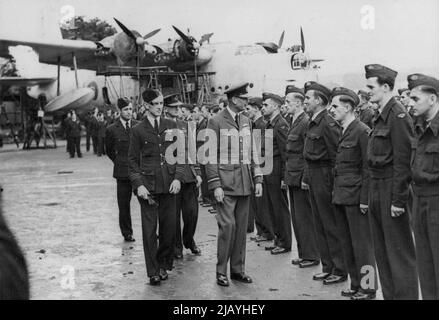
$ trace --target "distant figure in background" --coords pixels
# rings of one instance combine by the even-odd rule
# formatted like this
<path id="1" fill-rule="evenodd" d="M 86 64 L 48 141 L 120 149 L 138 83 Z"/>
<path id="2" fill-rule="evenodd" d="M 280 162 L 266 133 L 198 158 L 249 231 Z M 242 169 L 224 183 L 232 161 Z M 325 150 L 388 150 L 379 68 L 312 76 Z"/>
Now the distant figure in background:
<path id="1" fill-rule="evenodd" d="M 30 298 L 29 279 L 25 258 L 13 235 L 9 229 L 3 217 L 2 206 L 2 194 L 3 190 L 0 186 L 0 300 L 27 300 Z"/>
<path id="2" fill-rule="evenodd" d="M 88 112 L 85 117 L 84 120 L 85 127 L 86 131 L 86 151 L 89 152 L 90 150 L 90 145 L 92 129 L 93 116 L 92 112 Z"/>
<path id="3" fill-rule="evenodd" d="M 104 120 L 104 115 L 102 112 L 98 114 L 98 149 L 97 156 L 101 156 L 106 154 L 105 149 L 105 140 L 107 123 L 105 119 Z"/>
<path id="4" fill-rule="evenodd" d="M 70 151 L 70 144 L 68 129 L 70 120 L 72 115 L 71 111 L 70 110 L 67 114 L 65 119 L 63 120 L 62 125 L 64 132 L 66 140 L 66 152 L 69 153 Z"/>
<path id="5" fill-rule="evenodd" d="M 78 118 L 77 117 L 76 113 L 72 113 L 71 119 L 70 120 L 67 124 L 67 130 L 69 138 L 68 142 L 69 148 L 70 158 L 74 158 L 75 152 L 80 159 L 82 156 L 80 148 L 81 130 L 81 124 Z"/>
<path id="6" fill-rule="evenodd" d="M 106 115 L 104 116 L 105 122 L 106 120 L 107 126 L 108 126 L 112 124 L 114 119 L 113 116 L 112 110 L 110 109 L 109 108 L 106 112 Z M 112 105 L 108 106 L 108 108 L 112 107 L 110 106 Z"/>
<path id="7" fill-rule="evenodd" d="M 91 138 L 92 138 L 93 150 L 94 154 L 97 154 L 98 150 L 98 138 L 99 130 L 98 115 L 99 111 L 97 107 L 96 107 L 93 112 L 93 114 L 91 118 L 90 126 Z"/>

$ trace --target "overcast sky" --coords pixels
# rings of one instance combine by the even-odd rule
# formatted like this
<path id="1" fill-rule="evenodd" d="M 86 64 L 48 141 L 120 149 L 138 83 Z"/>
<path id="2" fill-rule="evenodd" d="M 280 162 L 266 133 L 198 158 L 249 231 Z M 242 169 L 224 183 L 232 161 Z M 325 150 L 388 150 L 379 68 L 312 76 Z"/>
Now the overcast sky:
<path id="1" fill-rule="evenodd" d="M 116 17 L 129 27 L 145 34 L 156 28 L 162 28 L 162 31 L 151 39 L 151 43 L 159 43 L 176 36 L 170 25 L 177 26 L 186 31 L 187 27 L 198 40 L 203 33 L 215 32 L 211 42 L 231 41 L 240 44 L 248 44 L 260 41 L 271 41 L 277 43 L 282 30 L 286 30 L 284 46 L 300 43 L 299 27 L 303 26 L 307 48 L 313 58 L 325 58 L 321 72 L 327 74 L 341 74 L 349 72 L 363 72 L 365 63 L 382 63 L 401 72 L 421 71 L 439 76 L 439 1 L 435 0 L 300 0 L 216 0 L 97 0 L 0 0 L 0 34 L 16 34 L 38 38 L 34 33 L 43 20 L 44 25 L 56 24 L 61 18 L 61 8 L 65 5 L 71 5 L 75 10 L 75 15 L 83 15 L 87 17 L 99 17 L 116 26 L 112 18 Z M 361 27 L 362 9 L 366 4 L 375 8 L 375 30 L 365 30 Z M 44 38 L 51 37 L 46 31 Z"/>

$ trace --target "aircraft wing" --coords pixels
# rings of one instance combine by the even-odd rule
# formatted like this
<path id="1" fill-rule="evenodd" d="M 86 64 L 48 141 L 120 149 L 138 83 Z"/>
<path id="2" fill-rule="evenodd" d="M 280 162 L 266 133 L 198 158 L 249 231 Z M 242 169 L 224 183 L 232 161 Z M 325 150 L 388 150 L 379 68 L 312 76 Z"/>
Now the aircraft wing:
<path id="1" fill-rule="evenodd" d="M 73 68 L 73 63 L 72 54 L 75 52 L 78 68 L 83 69 L 97 70 L 95 54 L 97 48 L 97 44 L 91 41 L 75 40 L 62 40 L 55 42 L 38 42 L 23 40 L 0 38 L 0 57 L 6 57 L 10 54 L 8 48 L 11 46 L 17 46 L 22 45 L 31 47 L 39 56 L 39 62 L 47 64 L 56 65 L 58 64 L 58 56 L 62 66 Z"/>
<path id="2" fill-rule="evenodd" d="M 58 78 L 33 78 L 11 77 L 3 77 L 1 78 L 0 79 L 0 86 L 12 86 L 29 87 L 37 85 L 43 85 L 53 83 Z"/>

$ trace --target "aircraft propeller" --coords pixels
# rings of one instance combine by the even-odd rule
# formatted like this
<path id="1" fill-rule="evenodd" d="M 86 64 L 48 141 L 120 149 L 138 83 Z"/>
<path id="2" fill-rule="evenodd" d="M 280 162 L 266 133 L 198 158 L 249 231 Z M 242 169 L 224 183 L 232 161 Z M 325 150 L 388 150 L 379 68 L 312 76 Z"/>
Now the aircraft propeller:
<path id="1" fill-rule="evenodd" d="M 186 48 L 188 52 L 195 56 L 198 54 L 198 50 L 200 46 L 193 37 L 190 37 L 185 34 L 180 30 L 174 26 L 172 26 L 173 28 L 176 32 L 182 39 L 186 44 Z"/>

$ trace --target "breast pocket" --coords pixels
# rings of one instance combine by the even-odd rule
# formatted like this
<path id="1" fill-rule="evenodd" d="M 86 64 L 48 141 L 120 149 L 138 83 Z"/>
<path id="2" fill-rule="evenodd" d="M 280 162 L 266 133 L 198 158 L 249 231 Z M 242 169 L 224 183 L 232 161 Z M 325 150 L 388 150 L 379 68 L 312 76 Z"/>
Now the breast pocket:
<path id="1" fill-rule="evenodd" d="M 391 147 L 390 134 L 390 129 L 386 128 L 387 129 L 378 129 L 372 132 L 372 141 L 371 145 L 372 151 L 373 154 L 379 156 L 384 156 L 390 153 L 392 149 Z"/>
<path id="2" fill-rule="evenodd" d="M 358 142 L 354 141 L 355 142 L 351 141 L 350 142 L 346 141 L 347 142 L 342 142 L 339 146 L 338 150 L 338 154 L 337 156 L 339 161 L 342 162 L 347 162 L 349 163 L 357 161 L 359 157 L 359 151 L 357 147 L 358 146 Z"/>
<path id="3" fill-rule="evenodd" d="M 302 152 L 302 145 L 301 140 L 299 135 L 289 135 L 288 138 L 286 146 L 286 151 L 289 153 L 297 154 Z"/>
<path id="4" fill-rule="evenodd" d="M 325 152 L 324 151 L 325 146 L 323 136 L 319 134 L 314 134 L 312 133 L 307 135 L 306 143 L 305 146 L 305 150 L 308 154 L 315 155 L 319 155 Z"/>
<path id="5" fill-rule="evenodd" d="M 438 173 L 439 171 L 439 144 L 433 144 L 426 146 L 425 152 L 426 156 L 425 162 L 424 160 L 425 171 L 429 173 Z"/>

